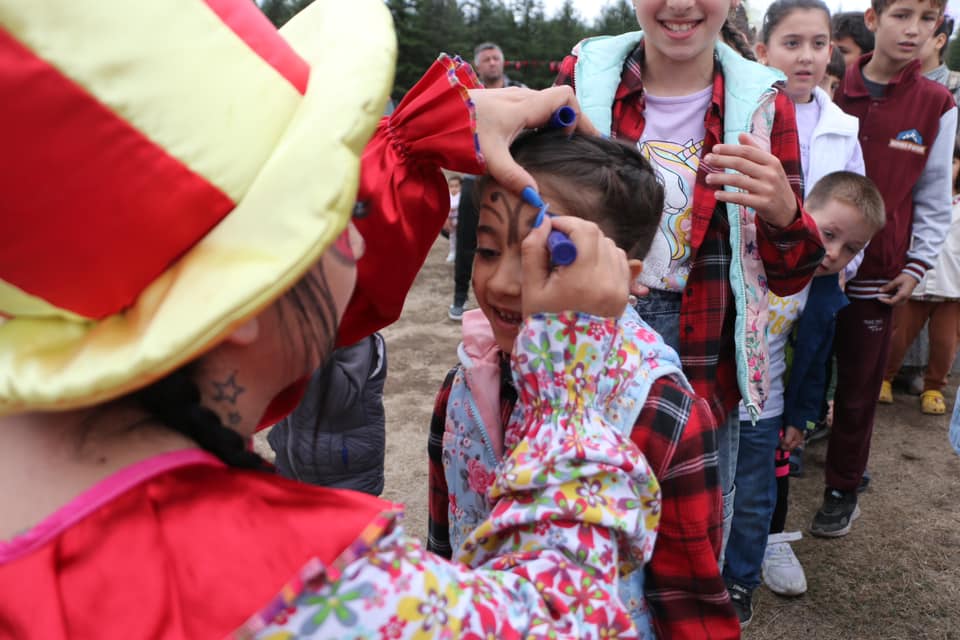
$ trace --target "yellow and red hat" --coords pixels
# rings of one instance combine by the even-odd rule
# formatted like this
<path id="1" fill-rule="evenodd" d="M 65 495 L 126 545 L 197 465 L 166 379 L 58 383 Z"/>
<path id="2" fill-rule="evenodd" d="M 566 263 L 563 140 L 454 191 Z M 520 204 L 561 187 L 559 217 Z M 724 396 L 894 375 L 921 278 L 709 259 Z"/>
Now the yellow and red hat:
<path id="1" fill-rule="evenodd" d="M 393 78 L 396 44 L 389 13 L 381 0 L 317 0 L 277 32 L 250 0 L 100 0 L 96 2 L 0 0 L 0 305 L 0 414 L 34 410 L 58 410 L 93 405 L 142 387 L 201 354 L 295 283 L 345 227 L 356 196 L 360 154 L 382 113 Z"/>

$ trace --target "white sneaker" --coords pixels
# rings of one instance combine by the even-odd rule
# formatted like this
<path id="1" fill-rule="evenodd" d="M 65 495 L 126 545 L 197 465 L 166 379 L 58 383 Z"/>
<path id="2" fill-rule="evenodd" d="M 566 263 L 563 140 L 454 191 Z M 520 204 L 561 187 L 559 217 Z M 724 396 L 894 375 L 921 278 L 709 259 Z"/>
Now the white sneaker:
<path id="1" fill-rule="evenodd" d="M 790 546 L 790 542 L 797 541 L 803 537 L 800 531 L 769 535 L 762 564 L 762 573 L 764 581 L 770 590 L 777 594 L 785 596 L 797 596 L 806 592 L 807 585 L 804 571 L 798 559 Z"/>

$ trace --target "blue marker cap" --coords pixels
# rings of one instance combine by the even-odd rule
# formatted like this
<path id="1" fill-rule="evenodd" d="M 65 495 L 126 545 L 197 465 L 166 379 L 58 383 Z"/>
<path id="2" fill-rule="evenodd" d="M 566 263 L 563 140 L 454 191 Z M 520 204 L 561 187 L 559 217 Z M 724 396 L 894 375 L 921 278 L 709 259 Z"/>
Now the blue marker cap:
<path id="1" fill-rule="evenodd" d="M 553 112 L 546 128 L 551 129 L 559 129 L 566 128 L 574 124 L 576 120 L 576 113 L 572 107 L 564 106 Z"/>
<path id="2" fill-rule="evenodd" d="M 547 243 L 551 258 L 551 263 L 556 266 L 566 266 L 572 264 L 575 260 L 577 256 L 576 246 L 564 232 L 557 230 L 551 230 L 548 236 Z"/>

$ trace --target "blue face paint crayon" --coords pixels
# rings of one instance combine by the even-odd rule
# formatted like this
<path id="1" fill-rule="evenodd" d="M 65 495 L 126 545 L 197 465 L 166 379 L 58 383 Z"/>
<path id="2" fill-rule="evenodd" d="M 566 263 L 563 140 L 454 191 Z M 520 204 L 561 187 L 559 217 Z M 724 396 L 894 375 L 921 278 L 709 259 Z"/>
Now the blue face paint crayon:
<path id="1" fill-rule="evenodd" d="M 567 234 L 559 230 L 551 230 L 548 236 L 547 243 L 551 258 L 551 264 L 554 266 L 566 266 L 571 264 L 575 261 L 577 254 L 576 246 L 567 235 Z M 555 217 L 552 213 L 546 212 L 548 216 Z"/>
<path id="2" fill-rule="evenodd" d="M 547 244 L 551 257 L 551 265 L 556 266 L 567 266 L 575 261 L 577 253 L 575 245 L 565 233 L 559 230 L 552 230 L 548 236 Z M 576 112 L 568 105 L 555 110 L 545 128 L 552 129 L 565 128 L 574 124 L 576 120 Z M 544 214 L 553 216 L 547 210 L 547 206 L 537 192 L 529 186 L 524 188 L 521 194 L 522 199 L 528 204 L 539 209 L 537 217 L 532 225 L 537 228 L 541 223 Z"/>
<path id="3" fill-rule="evenodd" d="M 564 106 L 553 112 L 553 113 L 545 128 L 552 129 L 562 129 L 573 125 L 576 120 L 576 113 L 572 107 Z"/>

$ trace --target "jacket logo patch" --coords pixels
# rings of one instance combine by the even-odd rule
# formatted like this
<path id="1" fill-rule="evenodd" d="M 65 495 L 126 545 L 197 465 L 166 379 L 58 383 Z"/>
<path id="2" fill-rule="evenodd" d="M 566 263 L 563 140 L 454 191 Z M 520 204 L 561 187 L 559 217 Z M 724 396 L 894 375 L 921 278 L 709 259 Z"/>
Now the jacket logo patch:
<path id="1" fill-rule="evenodd" d="M 908 151 L 924 156 L 927 147 L 923 143 L 923 139 L 920 133 L 915 129 L 910 129 L 899 132 L 895 139 L 890 139 L 888 147 Z"/>

